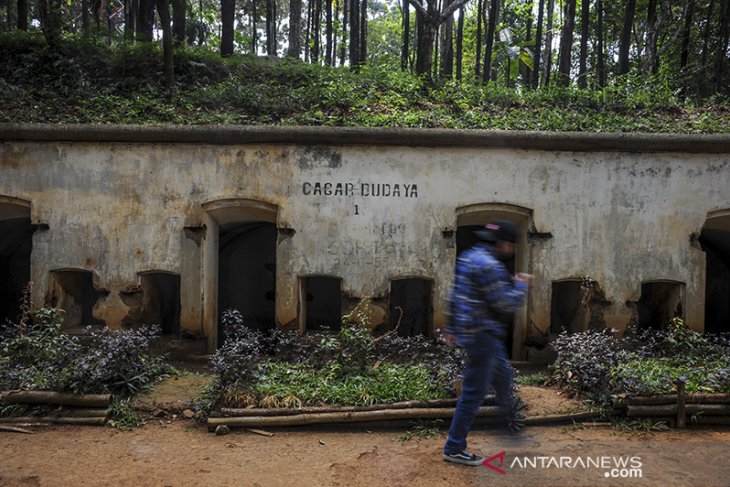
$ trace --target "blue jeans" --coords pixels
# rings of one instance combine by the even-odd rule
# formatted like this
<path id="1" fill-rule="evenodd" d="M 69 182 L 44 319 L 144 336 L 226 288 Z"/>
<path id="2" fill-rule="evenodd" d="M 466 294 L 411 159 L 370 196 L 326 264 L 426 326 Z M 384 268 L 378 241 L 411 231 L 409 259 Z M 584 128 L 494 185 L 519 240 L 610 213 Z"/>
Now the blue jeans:
<path id="1" fill-rule="evenodd" d="M 466 354 L 466 363 L 463 373 L 462 388 L 448 434 L 448 438 L 443 451 L 447 453 L 465 450 L 467 446 L 466 438 L 476 416 L 478 409 L 483 403 L 489 389 L 493 384 L 496 394 L 497 404 L 506 410 L 512 407 L 513 401 L 513 370 L 508 360 L 506 346 L 503 338 L 492 334 L 483 333 L 473 337 L 471 342 L 464 346 Z"/>

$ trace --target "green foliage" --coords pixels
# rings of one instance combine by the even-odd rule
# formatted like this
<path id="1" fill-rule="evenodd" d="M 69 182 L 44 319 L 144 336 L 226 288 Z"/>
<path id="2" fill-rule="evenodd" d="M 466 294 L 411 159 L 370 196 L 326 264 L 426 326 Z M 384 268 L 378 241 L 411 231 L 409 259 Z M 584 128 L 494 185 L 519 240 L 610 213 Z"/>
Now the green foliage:
<path id="1" fill-rule="evenodd" d="M 143 417 L 137 414 L 130 404 L 130 398 L 121 399 L 123 398 L 114 397 L 108 409 L 109 413 L 108 425 L 121 430 L 130 430 L 134 428 L 142 426 L 146 423 Z"/>
<path id="2" fill-rule="evenodd" d="M 547 372 L 537 372 L 537 373 L 525 375 L 516 375 L 515 382 L 520 385 L 533 386 L 540 386 L 544 384 L 548 381 L 549 377 Z"/>
<path id="3" fill-rule="evenodd" d="M 410 365 L 382 364 L 363 374 L 343 374 L 340 364 L 333 363 L 321 369 L 313 369 L 306 364 L 278 363 L 267 363 L 261 376 L 251 389 L 268 404 L 281 406 L 292 402 L 292 398 L 296 398 L 294 405 L 370 405 L 378 403 L 390 403 L 405 400 L 425 400 L 445 397 L 443 385 L 435 383 L 429 370 L 426 366 Z"/>
<path id="4" fill-rule="evenodd" d="M 613 395 L 648 395 L 672 393 L 675 389 L 677 380 L 683 380 L 688 392 L 730 392 L 730 341 L 727 337 L 703 335 L 690 329 L 679 319 L 674 319 L 667 329 L 656 331 L 649 330 L 634 337 L 616 339 L 606 333 L 588 331 L 569 335 L 562 333 L 553 345 L 557 352 L 557 358 L 550 368 L 549 384 L 557 386 L 574 394 L 586 396 L 600 403 L 604 403 Z"/>
<path id="5" fill-rule="evenodd" d="M 166 101 L 161 48 L 157 44 L 116 42 L 111 45 L 92 39 L 66 37 L 58 50 L 49 49 L 40 33 L 0 33 L 0 122 L 163 124 L 270 124 L 381 127 L 427 127 L 514 130 L 641 132 L 730 133 L 730 103 L 724 98 L 709 99 L 703 106 L 680 98 L 665 74 L 650 76 L 632 74 L 616 79 L 604 89 L 588 90 L 552 86 L 537 90 L 519 90 L 497 82 L 485 86 L 468 76 L 461 82 L 430 82 L 399 68 L 396 57 L 378 58 L 377 65 L 361 67 L 358 71 L 307 64 L 293 58 L 275 59 L 236 55 L 224 60 L 210 48 L 181 47 L 175 50 L 176 98 Z"/>
<path id="6" fill-rule="evenodd" d="M 18 323 L 5 323 L 0 330 L 0 389 L 45 390 L 78 393 L 109 393 L 132 394 L 150 385 L 167 371 L 166 360 L 148 355 L 151 340 L 159 334 L 159 328 L 141 327 L 135 330 L 114 331 L 107 328 L 92 331 L 88 328 L 83 336 L 70 336 L 62 331 L 63 320 L 62 311 L 54 308 L 43 308 L 32 314 L 25 314 Z"/>

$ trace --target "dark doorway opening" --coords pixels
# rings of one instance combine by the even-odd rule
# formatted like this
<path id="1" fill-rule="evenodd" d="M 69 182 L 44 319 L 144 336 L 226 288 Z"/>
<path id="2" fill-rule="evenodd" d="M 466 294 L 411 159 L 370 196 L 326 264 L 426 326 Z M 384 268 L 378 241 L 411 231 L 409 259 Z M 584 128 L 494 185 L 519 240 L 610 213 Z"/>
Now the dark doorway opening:
<path id="1" fill-rule="evenodd" d="M 178 337 L 180 333 L 180 277 L 174 274 L 158 272 L 149 272 L 141 275 L 141 285 L 144 297 L 143 306 L 143 313 L 146 324 L 157 324 L 161 326 L 163 335 Z"/>
<path id="2" fill-rule="evenodd" d="M 239 311 L 242 315 L 246 326 L 263 331 L 275 328 L 275 290 L 277 229 L 275 223 L 258 221 L 221 225 L 219 241 L 218 305 L 219 313 L 231 308 Z"/>
<path id="3" fill-rule="evenodd" d="M 341 326 L 342 307 L 341 298 L 341 279 L 333 277 L 318 276 L 304 278 L 302 282 L 303 297 L 305 301 L 304 305 L 305 313 L 305 330 L 329 330 L 338 331 Z"/>
<path id="4" fill-rule="evenodd" d="M 64 325 L 66 329 L 73 330 L 89 325 L 103 325 L 104 321 L 94 318 L 93 309 L 101 294 L 93 287 L 93 277 L 91 271 L 79 270 L 59 270 L 53 272 L 54 287 L 53 300 L 53 305 L 64 310 Z"/>
<path id="5" fill-rule="evenodd" d="M 642 283 L 640 299 L 637 304 L 637 307 L 640 329 L 652 329 L 656 330 L 666 328 L 673 318 L 678 317 L 683 317 L 683 284 L 676 282 L 650 282 L 646 283 Z"/>
<path id="6" fill-rule="evenodd" d="M 35 228 L 31 223 L 30 218 L 13 218 L 0 220 L 0 322 L 6 320 L 15 321 L 21 312 L 20 306 L 24 291 L 30 280 L 30 263 L 32 247 L 32 238 Z"/>
<path id="7" fill-rule="evenodd" d="M 569 333 L 573 333 L 585 330 L 587 317 L 585 307 L 582 301 L 582 294 L 581 281 L 577 280 L 565 280 L 552 283 L 551 307 L 550 311 L 551 317 L 550 332 L 557 334 L 564 330 Z"/>
<path id="8" fill-rule="evenodd" d="M 418 278 L 394 279 L 390 284 L 389 329 L 397 329 L 399 335 L 404 337 L 421 335 L 426 336 L 430 335 L 432 319 L 432 285 L 430 280 Z"/>
<path id="9" fill-rule="evenodd" d="M 706 254 L 705 322 L 705 332 L 712 333 L 730 332 L 730 215 L 725 217 L 708 220 L 708 224 L 703 229 L 699 241 Z"/>

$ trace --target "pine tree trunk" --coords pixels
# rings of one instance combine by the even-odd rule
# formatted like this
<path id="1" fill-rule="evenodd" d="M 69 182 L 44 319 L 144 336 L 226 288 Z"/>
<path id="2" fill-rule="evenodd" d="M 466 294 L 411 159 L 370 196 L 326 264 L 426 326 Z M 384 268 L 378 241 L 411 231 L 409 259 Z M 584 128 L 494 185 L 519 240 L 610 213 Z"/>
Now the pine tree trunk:
<path id="1" fill-rule="evenodd" d="M 408 0 L 403 0 L 402 5 L 403 32 L 401 54 L 401 69 L 405 70 L 408 69 L 410 53 L 410 4 Z"/>
<path id="2" fill-rule="evenodd" d="M 289 25 L 289 36 L 288 40 L 289 44 L 287 54 L 290 57 L 299 58 L 301 51 L 301 20 L 302 0 L 290 0 Z"/>
<path id="3" fill-rule="evenodd" d="M 559 60 L 558 69 L 558 84 L 565 87 L 569 86 L 570 80 L 571 56 L 573 39 L 574 25 L 576 10 L 576 0 L 565 0 L 564 7 L 564 16 L 560 42 Z"/>
<path id="4" fill-rule="evenodd" d="M 484 69 L 482 74 L 483 84 L 488 84 L 491 76 L 491 61 L 494 42 L 494 37 L 496 28 L 498 12 L 498 0 L 491 0 L 489 12 L 486 40 L 484 52 Z"/>
<path id="5" fill-rule="evenodd" d="M 28 31 L 28 0 L 17 0 L 17 29 L 23 31 Z M 8 0 L 8 12 L 9 12 L 12 1 Z M 10 15 L 8 15 L 8 24 L 10 24 Z"/>
<path id="6" fill-rule="evenodd" d="M 604 50 L 604 39 L 603 16 L 603 0 L 597 0 L 596 7 L 597 13 L 596 36 L 597 40 L 596 45 L 597 56 L 596 67 L 596 74 L 598 86 L 602 88 L 606 86 L 606 72 Z"/>
<path id="7" fill-rule="evenodd" d="M 462 80 L 463 72 L 463 36 L 464 26 L 465 8 L 462 6 L 459 10 L 459 19 L 457 25 L 456 50 L 456 79 L 460 81 Z"/>
<path id="8" fill-rule="evenodd" d="M 151 42 L 153 39 L 154 13 L 155 9 L 155 0 L 139 0 L 139 5 L 136 26 L 136 37 L 139 42 Z"/>
<path id="9" fill-rule="evenodd" d="M 367 0 L 361 0 L 360 7 L 360 13 L 361 15 L 359 27 L 360 31 L 360 41 L 359 60 L 360 64 L 366 64 L 367 60 Z"/>
<path id="10" fill-rule="evenodd" d="M 439 78 L 444 79 L 451 79 L 453 75 L 453 16 L 449 16 L 441 25 L 440 52 L 440 57 Z M 447 6 L 451 0 L 444 0 L 444 6 Z"/>
<path id="11" fill-rule="evenodd" d="M 350 21 L 349 44 L 349 49 L 350 67 L 356 67 L 360 62 L 360 30 L 359 26 L 360 18 L 360 13 L 359 0 L 350 0 Z"/>
<path id="12" fill-rule="evenodd" d="M 547 12 L 548 16 L 547 21 L 547 33 L 545 43 L 545 52 L 543 80 L 543 86 L 549 86 L 551 77 L 552 65 L 552 34 L 554 10 L 554 0 L 548 0 Z"/>
<path id="13" fill-rule="evenodd" d="M 170 101 L 174 96 L 174 85 L 175 87 L 174 70 L 173 43 L 168 0 L 156 0 L 157 11 L 160 19 L 161 28 L 163 32 L 163 48 L 164 70 L 166 96 Z"/>
<path id="14" fill-rule="evenodd" d="M 658 26 L 656 9 L 657 7 L 657 0 L 649 0 L 647 6 L 647 18 L 645 40 L 645 57 L 643 71 L 647 73 L 655 73 L 658 67 L 657 58 L 657 50 Z"/>
<path id="15" fill-rule="evenodd" d="M 537 20 L 535 41 L 532 76 L 532 88 L 537 89 L 539 85 L 540 69 L 542 45 L 544 12 L 545 8 L 545 0 L 540 0 L 538 8 L 538 16 Z"/>
<path id="16" fill-rule="evenodd" d="M 325 39 L 326 43 L 325 54 L 325 65 L 333 65 L 333 54 L 334 50 L 333 43 L 334 38 L 333 33 L 333 21 L 332 0 L 326 0 L 326 15 L 325 24 L 326 32 Z"/>
<path id="17" fill-rule="evenodd" d="M 266 48 L 268 56 L 277 56 L 277 44 L 276 13 L 276 5 L 275 0 L 266 0 Z"/>
<path id="18" fill-rule="evenodd" d="M 631 36 L 635 12 L 636 0 L 626 0 L 626 5 L 624 13 L 624 17 L 619 46 L 619 69 L 618 74 L 628 74 L 630 67 L 629 56 Z"/>
<path id="19" fill-rule="evenodd" d="M 588 43 L 590 28 L 590 2 L 583 0 L 582 2 L 581 19 L 581 36 L 579 60 L 579 69 L 577 82 L 579 87 L 584 89 L 587 88 L 587 69 L 588 47 Z"/>
<path id="20" fill-rule="evenodd" d="M 691 38 L 691 31 L 694 14 L 694 0 L 689 0 L 685 14 L 683 27 L 682 42 L 680 60 L 680 70 L 684 70 L 687 66 L 689 58 L 689 54 Z"/>
<path id="21" fill-rule="evenodd" d="M 475 42 L 475 67 L 474 71 L 476 80 L 480 79 L 481 69 L 482 44 L 483 40 L 482 28 L 484 21 L 484 4 L 483 0 L 478 0 L 477 5 L 477 26 Z"/>
<path id="22" fill-rule="evenodd" d="M 251 54 L 256 57 L 257 54 L 257 5 L 256 0 L 252 0 L 251 29 Z"/>
<path id="23" fill-rule="evenodd" d="M 730 0 L 722 0 L 720 3 L 719 28 L 719 39 L 714 71 L 715 79 L 715 93 L 727 92 L 728 88 L 725 84 L 725 73 L 728 64 L 727 57 L 728 49 L 730 42 Z"/>
<path id="24" fill-rule="evenodd" d="M 235 11 L 235 0 L 221 0 L 221 33 L 220 52 L 222 57 L 230 57 L 233 53 L 233 35 Z"/>
<path id="25" fill-rule="evenodd" d="M 179 46 L 185 43 L 186 37 L 186 11 L 187 9 L 186 0 L 173 0 L 172 6 L 173 14 L 173 26 L 172 28 L 174 36 L 174 45 Z"/>

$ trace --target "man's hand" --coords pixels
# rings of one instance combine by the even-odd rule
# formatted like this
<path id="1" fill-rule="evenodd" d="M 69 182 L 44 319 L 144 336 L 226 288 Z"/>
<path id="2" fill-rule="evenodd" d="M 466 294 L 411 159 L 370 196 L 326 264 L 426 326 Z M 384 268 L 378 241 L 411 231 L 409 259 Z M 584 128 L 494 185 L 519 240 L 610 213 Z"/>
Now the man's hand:
<path id="1" fill-rule="evenodd" d="M 518 281 L 523 282 L 528 285 L 532 285 L 533 279 L 533 274 L 519 273 L 515 275 L 515 279 Z"/>

